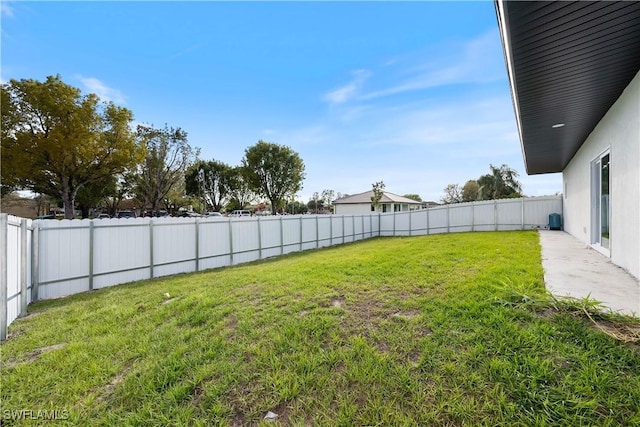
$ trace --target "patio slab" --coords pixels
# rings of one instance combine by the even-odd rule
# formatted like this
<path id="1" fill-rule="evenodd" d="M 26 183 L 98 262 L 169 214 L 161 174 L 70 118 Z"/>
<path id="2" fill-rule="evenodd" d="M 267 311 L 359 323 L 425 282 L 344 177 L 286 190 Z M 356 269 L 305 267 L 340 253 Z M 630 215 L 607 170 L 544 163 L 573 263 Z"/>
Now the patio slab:
<path id="1" fill-rule="evenodd" d="M 566 232 L 560 231 L 540 230 L 539 234 L 542 251 L 542 264 L 544 271 L 544 278 L 548 291 L 557 296 L 568 296 L 576 298 L 582 298 L 588 296 L 615 312 L 640 317 L 640 282 L 626 271 L 612 263 L 608 258 Z"/>

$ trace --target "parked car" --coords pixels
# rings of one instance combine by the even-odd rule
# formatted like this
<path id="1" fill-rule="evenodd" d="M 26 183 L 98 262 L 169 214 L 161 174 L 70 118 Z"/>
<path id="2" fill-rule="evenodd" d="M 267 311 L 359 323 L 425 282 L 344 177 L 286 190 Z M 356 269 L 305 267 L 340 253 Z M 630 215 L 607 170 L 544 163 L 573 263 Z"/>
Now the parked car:
<path id="1" fill-rule="evenodd" d="M 40 220 L 50 219 L 54 219 L 57 217 L 53 214 L 44 214 L 46 215 L 41 215 L 36 218 Z"/>
<path id="2" fill-rule="evenodd" d="M 223 215 L 219 212 L 207 212 L 206 215 L 206 217 L 222 217 Z"/>
<path id="3" fill-rule="evenodd" d="M 235 210 L 228 216 L 233 217 L 245 217 L 251 216 L 251 215 L 250 211 L 246 210 Z"/>
<path id="4" fill-rule="evenodd" d="M 182 217 L 187 217 L 191 218 L 200 217 L 201 215 L 195 212 L 191 211 L 186 211 L 181 213 L 177 216 Z"/>
<path id="5" fill-rule="evenodd" d="M 120 211 L 117 216 L 119 218 L 136 218 L 137 216 L 135 212 L 133 211 Z"/>
<path id="6" fill-rule="evenodd" d="M 95 218 L 100 219 L 110 219 L 111 217 L 110 215 L 105 213 L 102 213 L 100 214 Z"/>

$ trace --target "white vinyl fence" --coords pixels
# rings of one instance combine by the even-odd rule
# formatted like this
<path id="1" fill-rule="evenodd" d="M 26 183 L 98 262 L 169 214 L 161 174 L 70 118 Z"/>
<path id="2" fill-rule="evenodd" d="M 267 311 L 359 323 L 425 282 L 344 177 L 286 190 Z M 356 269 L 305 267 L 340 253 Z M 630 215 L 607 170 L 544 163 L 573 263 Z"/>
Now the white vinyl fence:
<path id="1" fill-rule="evenodd" d="M 0 288 L 1 314 L 0 340 L 6 339 L 6 328 L 16 318 L 26 313 L 26 305 L 32 301 L 63 296 L 134 281 L 239 264 L 294 252 L 346 243 L 378 236 L 411 236 L 450 232 L 527 229 L 546 227 L 550 213 L 562 213 L 562 200 L 559 196 L 466 203 L 443 206 L 417 211 L 363 215 L 311 215 L 227 218 L 160 218 L 42 221 L 30 221 L 0 213 L 2 280 Z"/>

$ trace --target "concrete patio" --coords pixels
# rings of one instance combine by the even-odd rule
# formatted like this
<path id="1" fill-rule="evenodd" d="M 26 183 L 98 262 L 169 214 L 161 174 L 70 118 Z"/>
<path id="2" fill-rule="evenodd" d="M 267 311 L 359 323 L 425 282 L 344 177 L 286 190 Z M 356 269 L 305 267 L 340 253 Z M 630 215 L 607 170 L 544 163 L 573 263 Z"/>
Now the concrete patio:
<path id="1" fill-rule="evenodd" d="M 541 230 L 539 234 L 542 251 L 542 263 L 544 271 L 544 277 L 547 289 L 556 296 L 570 296 L 576 298 L 582 298 L 588 296 L 615 312 L 631 315 L 640 316 L 640 284 L 638 280 L 621 268 L 615 265 L 606 257 L 566 232 L 561 231 Z"/>

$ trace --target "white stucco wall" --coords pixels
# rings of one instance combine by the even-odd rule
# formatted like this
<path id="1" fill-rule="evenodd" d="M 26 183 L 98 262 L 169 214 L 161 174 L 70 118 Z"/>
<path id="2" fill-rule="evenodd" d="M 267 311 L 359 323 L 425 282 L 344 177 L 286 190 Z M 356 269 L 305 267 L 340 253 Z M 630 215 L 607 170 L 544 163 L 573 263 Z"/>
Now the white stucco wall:
<path id="1" fill-rule="evenodd" d="M 636 277 L 640 277 L 640 73 L 638 73 L 620 97 L 603 118 L 587 139 L 563 172 L 564 190 L 564 226 L 565 230 L 587 244 L 591 244 L 591 162 L 606 150 L 610 150 L 610 190 L 611 194 L 610 247 L 611 260 Z"/>
<path id="2" fill-rule="evenodd" d="M 335 211 L 334 213 L 338 215 L 365 214 L 371 214 L 371 204 L 335 204 L 334 207 Z"/>

